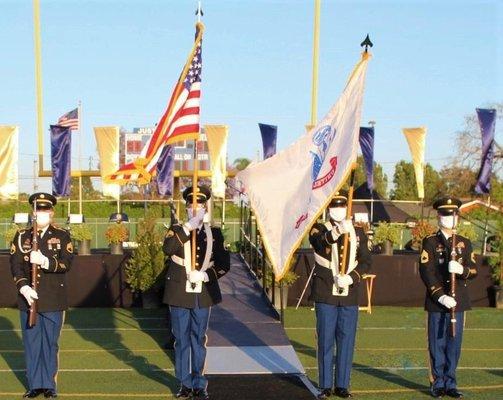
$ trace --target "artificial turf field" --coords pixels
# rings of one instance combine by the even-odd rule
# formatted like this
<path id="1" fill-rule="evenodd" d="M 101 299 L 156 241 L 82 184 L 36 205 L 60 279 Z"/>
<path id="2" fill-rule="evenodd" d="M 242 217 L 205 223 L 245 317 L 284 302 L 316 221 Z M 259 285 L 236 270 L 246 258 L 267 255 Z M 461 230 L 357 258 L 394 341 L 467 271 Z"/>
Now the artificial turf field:
<path id="1" fill-rule="evenodd" d="M 172 352 L 161 349 L 167 332 L 164 323 L 165 310 L 119 309 L 73 309 L 67 313 L 60 343 L 60 373 L 58 379 L 59 397 L 66 399 L 92 398 L 97 400 L 115 398 L 153 399 L 174 398 L 173 393 L 178 387 L 174 377 Z M 419 308 L 375 307 L 372 314 L 360 313 L 352 379 L 352 391 L 359 399 L 428 399 L 428 379 L 425 325 L 425 313 Z M 463 342 L 463 350 L 458 371 L 458 383 L 468 399 L 503 399 L 503 310 L 479 308 L 468 313 Z M 0 309 L 0 398 L 16 399 L 24 392 L 24 362 L 17 310 Z M 307 308 L 297 310 L 287 309 L 285 313 L 286 331 L 309 377 L 316 383 L 317 379 L 314 325 L 314 312 Z"/>

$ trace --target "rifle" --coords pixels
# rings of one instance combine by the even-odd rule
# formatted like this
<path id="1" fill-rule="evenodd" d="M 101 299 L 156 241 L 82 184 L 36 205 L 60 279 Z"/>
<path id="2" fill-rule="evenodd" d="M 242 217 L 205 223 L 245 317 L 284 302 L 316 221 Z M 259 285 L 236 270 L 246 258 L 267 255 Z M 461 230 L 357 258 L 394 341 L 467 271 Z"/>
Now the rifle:
<path id="1" fill-rule="evenodd" d="M 454 339 L 456 332 L 456 322 L 457 324 L 455 307 L 450 309 L 450 315 L 451 327 L 450 334 Z M 449 295 L 455 299 L 456 295 L 456 274 L 451 272 L 450 277 L 450 284 Z M 456 230 L 453 226 L 452 235 L 452 244 L 450 256 L 451 261 L 456 261 Z M 456 218 L 456 214 L 454 214 L 454 218 Z"/>
<path id="2" fill-rule="evenodd" d="M 32 251 L 38 251 L 38 229 L 36 213 L 37 207 L 37 199 L 34 202 L 34 209 L 32 219 Z M 30 328 L 35 326 L 37 321 L 37 306 L 38 300 L 34 299 L 29 311 L 29 316 L 28 325 Z M 31 268 L 31 285 L 33 290 L 37 291 L 38 287 L 38 282 L 37 278 L 38 266 L 37 264 L 32 263 Z"/>

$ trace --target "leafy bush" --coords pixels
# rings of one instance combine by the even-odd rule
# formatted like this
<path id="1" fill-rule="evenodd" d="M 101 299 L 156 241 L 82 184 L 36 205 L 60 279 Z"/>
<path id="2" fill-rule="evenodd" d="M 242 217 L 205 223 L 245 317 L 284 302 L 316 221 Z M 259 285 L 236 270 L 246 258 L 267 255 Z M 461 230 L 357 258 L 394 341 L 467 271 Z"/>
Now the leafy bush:
<path id="1" fill-rule="evenodd" d="M 374 243 L 379 244 L 383 244 L 387 239 L 393 243 L 399 243 L 401 239 L 401 227 L 397 224 L 385 222 L 380 222 L 377 226 L 374 231 Z"/>
<path id="2" fill-rule="evenodd" d="M 165 269 L 164 256 L 162 249 L 163 233 L 160 229 L 156 228 L 156 220 L 154 214 L 150 213 L 139 223 L 137 237 L 138 247 L 132 251 L 132 256 L 128 261 L 126 265 L 126 279 L 133 291 L 137 292 L 139 291 L 144 292 L 158 285 L 161 285 L 161 275 Z"/>
<path id="3" fill-rule="evenodd" d="M 472 224 L 469 224 L 463 223 L 458 225 L 457 234 L 458 234 L 468 239 L 473 242 L 477 240 L 478 237 L 476 232 L 475 229 Z"/>
<path id="4" fill-rule="evenodd" d="M 121 243 L 127 240 L 128 236 L 128 230 L 124 224 L 122 223 L 116 223 L 109 225 L 105 233 L 106 238 L 109 244 L 117 243 Z"/>
<path id="5" fill-rule="evenodd" d="M 412 238 L 412 244 L 413 248 L 418 249 L 421 245 L 423 239 L 428 236 L 432 235 L 437 229 L 426 220 L 421 220 L 417 222 L 415 227 L 411 230 Z"/>
<path id="6" fill-rule="evenodd" d="M 85 224 L 72 224 L 71 226 L 70 233 L 72 238 L 77 241 L 91 240 L 92 238 L 92 232 L 89 226 Z"/>
<path id="7" fill-rule="evenodd" d="M 19 228 L 16 224 L 12 224 L 5 232 L 3 236 L 4 236 L 5 240 L 9 245 L 10 247 L 10 244 L 13 240 L 15 236 L 15 235 L 19 229 Z"/>

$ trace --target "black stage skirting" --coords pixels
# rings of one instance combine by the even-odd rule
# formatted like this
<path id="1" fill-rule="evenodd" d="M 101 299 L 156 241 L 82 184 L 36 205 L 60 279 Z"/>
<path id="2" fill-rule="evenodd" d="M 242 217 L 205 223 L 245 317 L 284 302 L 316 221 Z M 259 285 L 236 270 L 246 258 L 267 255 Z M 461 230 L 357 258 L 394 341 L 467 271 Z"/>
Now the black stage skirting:
<path id="1" fill-rule="evenodd" d="M 94 254 L 89 256 L 75 256 L 72 269 L 67 276 L 67 283 L 69 298 L 70 307 L 130 307 L 135 303 L 133 294 L 128 288 L 125 278 L 124 268 L 127 255 Z M 392 256 L 372 255 L 372 273 L 377 275 L 374 284 L 372 305 L 403 306 L 422 306 L 424 301 L 424 286 L 419 276 L 418 269 L 418 254 L 401 254 Z M 477 257 L 479 273 L 478 277 L 468 283 L 473 306 L 489 306 L 488 290 L 492 285 L 490 266 L 484 265 L 482 257 Z M 301 276 L 294 285 L 289 288 L 288 299 L 288 306 L 296 305 L 314 262 L 313 250 L 306 249 L 297 251 L 299 256 L 293 270 Z M 16 289 L 11 276 L 8 255 L 0 255 L 0 307 L 16 307 Z M 363 286 L 360 291 L 361 305 L 366 305 L 366 294 Z M 305 306 L 311 304 L 307 299 L 309 292 L 309 287 L 301 304 Z"/>
<path id="2" fill-rule="evenodd" d="M 372 255 L 372 267 L 370 273 L 376 275 L 373 288 L 372 305 L 387 306 L 424 306 L 425 287 L 419 276 L 419 256 L 417 252 L 407 254 L 396 254 L 392 256 Z M 493 285 L 491 277 L 491 269 L 484 261 L 484 257 L 476 256 L 478 275 L 474 280 L 468 282 L 472 305 L 480 307 L 490 306 L 488 293 L 489 289 Z M 314 263 L 314 254 L 312 249 L 302 249 L 297 252 L 298 258 L 293 270 L 301 277 L 289 288 L 288 299 L 288 305 L 296 305 Z M 366 291 L 363 285 L 360 289 L 360 305 L 366 305 Z M 300 305 L 312 305 L 307 299 L 309 294 L 309 287 Z"/>

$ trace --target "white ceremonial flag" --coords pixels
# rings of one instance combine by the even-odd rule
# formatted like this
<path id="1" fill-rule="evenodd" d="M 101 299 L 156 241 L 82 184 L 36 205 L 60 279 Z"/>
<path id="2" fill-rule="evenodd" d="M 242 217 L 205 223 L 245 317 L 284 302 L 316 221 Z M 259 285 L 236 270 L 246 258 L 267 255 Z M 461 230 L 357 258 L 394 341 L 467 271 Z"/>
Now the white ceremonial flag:
<path id="1" fill-rule="evenodd" d="M 359 142 L 359 132 L 365 77 L 370 53 L 363 53 L 362 58 L 351 73 L 345 88 L 337 102 L 320 122 L 297 141 L 275 155 L 263 161 L 249 166 L 238 174 L 237 178 L 241 183 L 256 217 L 261 236 L 274 271 L 276 280 L 280 280 L 288 270 L 291 258 L 305 235 L 349 176 L 352 166 L 356 161 Z"/>

